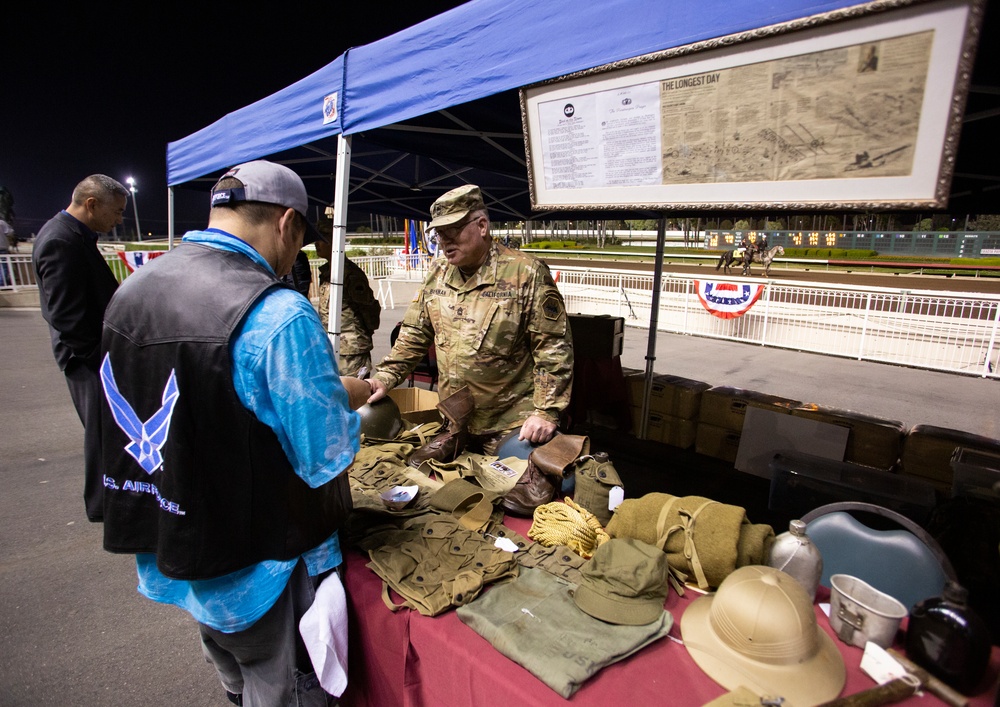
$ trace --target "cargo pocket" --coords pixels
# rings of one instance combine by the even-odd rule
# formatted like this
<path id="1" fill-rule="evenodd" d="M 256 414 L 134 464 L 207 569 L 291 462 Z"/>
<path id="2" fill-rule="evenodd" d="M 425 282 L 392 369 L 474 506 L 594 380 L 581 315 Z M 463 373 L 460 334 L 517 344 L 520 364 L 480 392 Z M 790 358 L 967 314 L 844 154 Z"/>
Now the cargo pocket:
<path id="1" fill-rule="evenodd" d="M 494 303 L 487 312 L 482 321 L 473 343 L 474 350 L 487 357 L 503 358 L 508 359 L 516 348 L 521 334 L 521 305 L 516 299 L 506 299 Z"/>

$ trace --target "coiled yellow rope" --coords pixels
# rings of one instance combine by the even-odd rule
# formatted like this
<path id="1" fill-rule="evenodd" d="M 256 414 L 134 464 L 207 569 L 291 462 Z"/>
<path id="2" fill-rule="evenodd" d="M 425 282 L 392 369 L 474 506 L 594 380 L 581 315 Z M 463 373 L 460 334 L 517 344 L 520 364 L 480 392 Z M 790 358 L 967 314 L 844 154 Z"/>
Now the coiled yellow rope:
<path id="1" fill-rule="evenodd" d="M 574 503 L 571 498 L 567 498 L 562 502 L 553 502 L 539 506 L 534 511 L 532 524 L 528 532 L 528 537 L 547 547 L 555 545 L 566 545 L 583 557 L 589 559 L 597 548 L 610 538 L 593 513 Z"/>

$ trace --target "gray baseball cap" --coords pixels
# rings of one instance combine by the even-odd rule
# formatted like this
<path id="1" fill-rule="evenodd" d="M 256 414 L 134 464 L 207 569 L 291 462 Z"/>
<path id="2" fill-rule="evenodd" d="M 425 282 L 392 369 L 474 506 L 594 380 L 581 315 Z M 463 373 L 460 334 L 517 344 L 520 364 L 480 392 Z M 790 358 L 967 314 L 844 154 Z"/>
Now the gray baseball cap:
<path id="1" fill-rule="evenodd" d="M 307 216 L 308 196 L 301 178 L 291 169 L 279 164 L 263 160 L 257 160 L 238 165 L 227 171 L 220 179 L 231 178 L 239 180 L 244 186 L 218 189 L 214 186 L 211 193 L 211 206 L 241 202 L 258 202 L 274 204 L 287 208 L 292 208 L 302 216 L 306 224 L 306 233 L 304 237 L 303 245 L 312 243 L 319 238 L 319 233 Z"/>

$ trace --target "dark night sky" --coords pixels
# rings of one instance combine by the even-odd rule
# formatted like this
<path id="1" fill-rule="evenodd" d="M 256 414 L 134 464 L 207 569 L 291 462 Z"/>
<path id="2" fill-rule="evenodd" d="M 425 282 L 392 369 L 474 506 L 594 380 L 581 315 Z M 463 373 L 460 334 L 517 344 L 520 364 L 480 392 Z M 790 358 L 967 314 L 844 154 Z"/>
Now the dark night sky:
<path id="1" fill-rule="evenodd" d="M 105 173 L 123 182 L 129 176 L 136 178 L 139 220 L 143 231 L 167 232 L 166 143 L 185 137 L 229 113 L 273 93 L 329 63 L 350 47 L 370 43 L 462 3 L 437 0 L 404 3 L 396 1 L 283 3 L 213 2 L 54 3 L 21 0 L 15 8 L 10 4 L 2 11 L 4 68 L 0 81 L 0 184 L 13 193 L 16 231 L 27 236 L 69 203 L 74 185 L 90 173 Z M 178 213 L 178 232 L 204 225 L 208 205 Z M 131 202 L 124 216 L 134 225 Z"/>

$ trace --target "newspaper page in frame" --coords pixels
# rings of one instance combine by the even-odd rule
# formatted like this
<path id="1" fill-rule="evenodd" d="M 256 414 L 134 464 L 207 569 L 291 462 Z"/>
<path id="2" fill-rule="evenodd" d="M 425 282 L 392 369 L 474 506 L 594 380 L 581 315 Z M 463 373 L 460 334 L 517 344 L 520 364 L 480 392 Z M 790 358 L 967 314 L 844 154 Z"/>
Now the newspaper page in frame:
<path id="1" fill-rule="evenodd" d="M 906 176 L 911 174 L 934 32 L 924 32 L 694 75 L 665 79 L 659 82 L 662 135 L 662 178 L 665 185 Z"/>
<path id="2" fill-rule="evenodd" d="M 576 96 L 571 99 L 550 101 L 538 105 L 543 147 L 543 167 L 546 189 L 572 189 L 611 186 L 661 184 L 659 87 L 655 82 Z"/>

